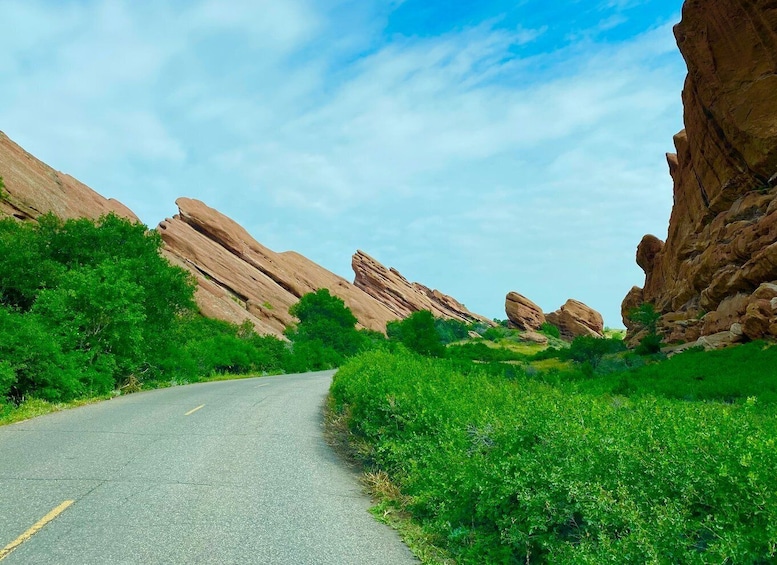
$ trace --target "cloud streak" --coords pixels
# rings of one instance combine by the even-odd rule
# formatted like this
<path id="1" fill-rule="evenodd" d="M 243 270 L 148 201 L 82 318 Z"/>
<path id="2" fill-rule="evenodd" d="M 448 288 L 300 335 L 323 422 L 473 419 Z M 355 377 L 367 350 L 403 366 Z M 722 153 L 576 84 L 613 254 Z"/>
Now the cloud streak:
<path id="1" fill-rule="evenodd" d="M 0 68 L 9 79 L 0 96 L 0 127 L 37 156 L 83 180 L 104 194 L 121 199 L 151 225 L 174 212 L 172 201 L 182 195 L 200 198 L 244 224 L 261 242 L 278 249 L 292 248 L 350 278 L 350 255 L 359 247 L 411 278 L 442 289 L 486 315 L 501 317 L 505 292 L 516 289 L 550 310 L 574 296 L 602 311 L 608 324 L 617 325 L 620 298 L 642 277 L 632 258 L 640 236 L 649 230 L 664 236 L 671 200 L 671 183 L 662 157 L 681 125 L 679 92 L 684 71 L 667 22 L 620 40 L 596 39 L 601 30 L 547 51 L 538 46 L 554 28 L 505 26 L 497 15 L 437 35 L 381 33 L 392 7 L 375 3 L 233 2 L 227 12 L 220 2 L 173 3 L 81 2 L 65 4 L 8 0 L 0 5 L 0 18 L 36 32 L 0 38 Z M 613 27 L 628 15 L 629 2 L 609 2 L 590 29 L 608 20 Z"/>

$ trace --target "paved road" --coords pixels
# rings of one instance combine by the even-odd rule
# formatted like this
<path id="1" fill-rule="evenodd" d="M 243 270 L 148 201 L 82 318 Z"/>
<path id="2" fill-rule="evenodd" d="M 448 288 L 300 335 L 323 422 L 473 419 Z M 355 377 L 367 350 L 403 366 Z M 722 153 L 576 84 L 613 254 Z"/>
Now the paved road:
<path id="1" fill-rule="evenodd" d="M 0 549 L 13 541 L 66 499 L 75 502 L 3 560 L 1 564 L 128 564 L 187 563 L 336 564 L 391 564 L 418 563 L 391 529 L 374 521 L 367 512 L 370 502 L 362 494 L 356 478 L 322 440 L 321 407 L 333 372 L 197 384 L 136 394 L 0 428 Z"/>

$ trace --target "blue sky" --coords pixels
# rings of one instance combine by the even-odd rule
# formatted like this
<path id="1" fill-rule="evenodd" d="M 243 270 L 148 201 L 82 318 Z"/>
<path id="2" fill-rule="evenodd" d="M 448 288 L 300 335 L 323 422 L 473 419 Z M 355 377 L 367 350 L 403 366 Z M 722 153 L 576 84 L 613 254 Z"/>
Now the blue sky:
<path id="1" fill-rule="evenodd" d="M 642 0 L 535 1 L 339 0 L 178 0 L 147 2 L 95 0 L 2 0 L 0 46 L 0 128 L 38 158 L 131 207 L 150 227 L 177 212 L 173 201 L 181 195 L 200 199 L 240 222 L 257 240 L 277 251 L 293 249 L 352 281 L 350 257 L 359 248 L 411 279 L 446 292 L 485 316 L 504 318 L 504 297 L 508 291 L 521 292 L 549 312 L 574 297 L 601 311 L 608 326 L 620 326 L 619 303 L 630 287 L 645 280 L 634 260 L 636 246 L 645 232 L 665 238 L 673 192 L 663 153 L 673 151 L 672 135 L 682 128 L 681 88 L 686 71 L 670 29 L 680 18 L 680 1 Z"/>

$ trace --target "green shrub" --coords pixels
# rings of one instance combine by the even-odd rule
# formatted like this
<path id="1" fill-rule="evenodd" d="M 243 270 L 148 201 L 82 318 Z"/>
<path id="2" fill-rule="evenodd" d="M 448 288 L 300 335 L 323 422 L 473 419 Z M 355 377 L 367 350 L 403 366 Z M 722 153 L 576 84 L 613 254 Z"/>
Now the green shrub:
<path id="1" fill-rule="evenodd" d="M 450 345 L 447 349 L 447 356 L 451 358 L 489 362 L 519 361 L 528 359 L 525 355 L 504 348 L 490 347 L 481 341 Z"/>
<path id="2" fill-rule="evenodd" d="M 393 502 L 412 514 L 430 540 L 449 550 L 459 563 L 768 563 L 777 560 L 777 493 L 774 489 L 773 471 L 777 463 L 777 421 L 773 412 L 762 413 L 754 399 L 742 405 L 685 402 L 651 397 L 629 398 L 566 393 L 547 385 L 522 378 L 512 382 L 474 369 L 462 374 L 451 362 L 373 351 L 353 359 L 336 374 L 331 390 L 335 409 L 347 417 L 351 432 L 366 446 L 362 451 L 366 463 L 387 473 L 402 493 Z"/>
<path id="3" fill-rule="evenodd" d="M 541 326 L 539 331 L 545 335 L 549 337 L 560 339 L 561 335 L 560 329 L 556 326 L 548 322 L 543 322 Z"/>
<path id="4" fill-rule="evenodd" d="M 605 355 L 616 353 L 620 351 L 624 351 L 626 347 L 622 340 L 615 338 L 602 338 L 591 336 L 578 336 L 572 342 L 568 351 L 568 358 L 580 363 L 588 363 L 595 370 Z"/>
<path id="5" fill-rule="evenodd" d="M 469 331 L 468 325 L 459 320 L 439 318 L 434 318 L 434 325 L 440 340 L 443 345 L 462 340 L 468 337 Z"/>
<path id="6" fill-rule="evenodd" d="M 435 357 L 444 357 L 446 351 L 435 325 L 435 320 L 431 312 L 423 310 L 413 313 L 403 320 L 387 324 L 387 333 L 390 339 L 401 342 L 407 349 L 421 355 Z"/>
<path id="7" fill-rule="evenodd" d="M 354 355 L 365 346 L 365 335 L 356 330 L 357 319 L 340 298 L 329 293 L 328 289 L 321 289 L 315 292 L 304 295 L 288 311 L 299 320 L 299 325 L 286 329 L 286 334 L 293 343 L 295 351 L 305 342 L 305 350 L 308 354 L 316 350 L 315 357 L 319 359 L 338 360 L 334 367 L 345 358 Z M 330 349 L 332 352 L 316 351 L 321 348 Z M 321 365 L 316 361 L 315 366 Z"/>

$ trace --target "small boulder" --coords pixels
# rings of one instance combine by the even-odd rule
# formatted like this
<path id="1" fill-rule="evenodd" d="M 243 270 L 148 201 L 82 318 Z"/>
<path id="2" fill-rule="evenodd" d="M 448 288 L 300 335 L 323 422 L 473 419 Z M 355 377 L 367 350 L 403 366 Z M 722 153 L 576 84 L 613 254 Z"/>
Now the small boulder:
<path id="1" fill-rule="evenodd" d="M 521 341 L 541 345 L 545 345 L 549 342 L 548 337 L 541 333 L 529 330 L 522 333 L 519 337 Z"/>

